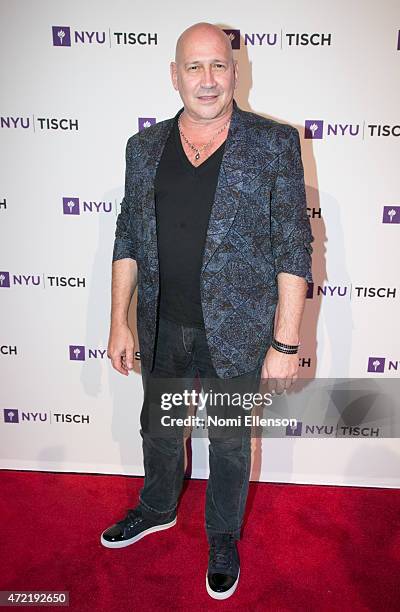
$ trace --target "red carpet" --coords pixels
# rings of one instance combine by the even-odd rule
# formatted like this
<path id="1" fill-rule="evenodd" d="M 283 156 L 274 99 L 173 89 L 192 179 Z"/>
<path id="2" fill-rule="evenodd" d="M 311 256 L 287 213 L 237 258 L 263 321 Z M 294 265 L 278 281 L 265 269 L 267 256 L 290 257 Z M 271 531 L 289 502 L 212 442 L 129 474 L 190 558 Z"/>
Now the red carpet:
<path id="1" fill-rule="evenodd" d="M 177 525 L 168 531 L 150 535 L 132 546 L 117 550 L 104 549 L 99 542 L 101 531 L 123 516 L 126 509 L 135 505 L 137 492 L 143 483 L 141 478 L 36 472 L 1 471 L 1 590 L 70 590 L 70 610 L 84 611 L 185 610 L 353 610 L 400 610 L 400 490 L 276 484 L 251 484 L 243 539 L 240 543 L 241 575 L 237 592 L 224 603 L 212 600 L 205 591 L 205 575 L 207 563 L 207 546 L 203 523 L 205 481 L 187 481 L 180 506 Z"/>

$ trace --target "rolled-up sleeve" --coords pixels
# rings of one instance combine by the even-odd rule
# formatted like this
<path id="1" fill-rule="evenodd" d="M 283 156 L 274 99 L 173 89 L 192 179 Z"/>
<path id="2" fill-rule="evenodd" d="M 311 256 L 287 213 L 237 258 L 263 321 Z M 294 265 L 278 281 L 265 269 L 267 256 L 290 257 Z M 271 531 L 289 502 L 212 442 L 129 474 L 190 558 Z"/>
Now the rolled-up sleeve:
<path id="1" fill-rule="evenodd" d="M 301 154 L 300 140 L 298 130 L 292 126 L 286 126 L 289 131 L 284 150 L 279 154 L 276 161 L 278 165 L 275 185 L 271 195 L 271 240 L 276 273 L 285 272 L 305 278 L 309 283 L 313 282 L 312 271 L 312 260 L 311 255 L 313 251 L 311 243 L 314 239 L 311 230 L 311 225 L 307 213 L 307 206 L 304 179 L 304 172 Z"/>
<path id="2" fill-rule="evenodd" d="M 120 212 L 117 217 L 114 244 L 112 257 L 112 261 L 126 258 L 137 259 L 136 251 L 137 253 L 136 237 L 135 202 L 132 164 L 133 160 L 132 149 L 132 141 L 129 139 L 126 146 L 125 157 L 125 189 Z"/>

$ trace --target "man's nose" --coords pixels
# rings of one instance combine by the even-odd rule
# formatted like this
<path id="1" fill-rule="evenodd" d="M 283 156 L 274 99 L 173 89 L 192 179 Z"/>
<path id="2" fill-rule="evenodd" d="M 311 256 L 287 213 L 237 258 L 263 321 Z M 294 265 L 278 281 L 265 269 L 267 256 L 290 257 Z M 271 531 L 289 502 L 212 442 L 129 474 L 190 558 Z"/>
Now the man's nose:
<path id="1" fill-rule="evenodd" d="M 207 87 L 212 87 L 216 84 L 213 71 L 211 66 L 205 66 L 203 71 L 202 72 L 202 80 L 201 82 L 202 86 Z"/>

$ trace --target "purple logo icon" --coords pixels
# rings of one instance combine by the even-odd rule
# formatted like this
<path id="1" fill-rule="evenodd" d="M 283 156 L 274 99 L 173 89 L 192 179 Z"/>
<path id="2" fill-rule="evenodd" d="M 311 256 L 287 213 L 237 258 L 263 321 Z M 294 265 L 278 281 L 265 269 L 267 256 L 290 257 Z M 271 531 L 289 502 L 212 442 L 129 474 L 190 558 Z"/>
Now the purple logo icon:
<path id="1" fill-rule="evenodd" d="M 52 26 L 52 30 L 53 46 L 57 46 L 70 47 L 71 43 L 70 28 L 66 26 Z"/>
<path id="2" fill-rule="evenodd" d="M 310 139 L 323 139 L 323 120 L 305 120 L 305 138 Z"/>
<path id="3" fill-rule="evenodd" d="M 385 206 L 384 205 L 382 222 L 384 223 L 388 223 L 399 224 L 400 222 L 400 206 Z"/>
<path id="4" fill-rule="evenodd" d="M 73 197 L 71 198 L 63 197 L 63 212 L 64 214 L 73 215 L 80 215 L 79 198 Z"/>
<path id="5" fill-rule="evenodd" d="M 297 421 L 296 425 L 288 425 L 286 428 L 286 435 L 289 436 L 301 436 L 302 434 L 302 423 L 301 421 Z"/>
<path id="6" fill-rule="evenodd" d="M 240 49 L 240 30 L 236 29 L 223 29 L 223 30 L 228 36 L 231 42 L 231 45 L 232 49 Z"/>
<path id="7" fill-rule="evenodd" d="M 81 345 L 70 345 L 69 348 L 69 352 L 70 360 L 77 360 L 84 361 L 85 359 L 85 347 Z"/>
<path id="8" fill-rule="evenodd" d="M 1 287 L 5 287 L 9 288 L 10 286 L 10 279 L 9 272 L 4 271 L 0 271 L 0 289 Z"/>
<path id="9" fill-rule="evenodd" d="M 398 32 L 398 37 L 397 50 L 400 50 L 400 29 Z"/>
<path id="10" fill-rule="evenodd" d="M 19 423 L 19 416 L 18 411 L 17 409 L 13 409 L 7 408 L 8 409 L 3 409 L 4 415 L 4 422 L 7 423 Z"/>
<path id="11" fill-rule="evenodd" d="M 313 298 L 314 284 L 313 282 L 308 282 L 307 292 L 306 297 L 306 299 L 311 299 Z"/>
<path id="12" fill-rule="evenodd" d="M 151 126 L 156 124 L 156 118 L 151 117 L 153 118 L 148 117 L 144 118 L 145 117 L 139 117 L 138 120 L 138 130 L 140 131 Z"/>
<path id="13" fill-rule="evenodd" d="M 369 357 L 368 362 L 368 366 L 367 371 L 370 372 L 376 372 L 380 373 L 384 372 L 385 362 L 385 358 L 383 357 Z"/>

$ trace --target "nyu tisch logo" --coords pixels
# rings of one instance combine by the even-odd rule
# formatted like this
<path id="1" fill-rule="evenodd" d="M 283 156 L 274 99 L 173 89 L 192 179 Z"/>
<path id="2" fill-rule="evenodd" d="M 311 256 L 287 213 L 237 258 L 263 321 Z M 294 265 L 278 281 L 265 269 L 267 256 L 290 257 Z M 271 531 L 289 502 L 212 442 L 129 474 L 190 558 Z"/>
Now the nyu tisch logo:
<path id="1" fill-rule="evenodd" d="M 63 214 L 68 215 L 79 215 L 85 213 L 112 213 L 113 207 L 113 201 L 99 201 L 82 198 L 81 197 L 82 203 L 79 197 L 63 197 L 62 200 L 63 210 Z"/>
<path id="2" fill-rule="evenodd" d="M 370 372 L 382 373 L 384 372 L 385 364 L 385 358 L 383 357 L 369 357 L 368 362 L 368 366 L 367 371 Z"/>
<path id="3" fill-rule="evenodd" d="M 69 359 L 75 361 L 84 361 L 94 359 L 100 359 L 104 360 L 108 354 L 106 349 L 91 347 L 86 347 L 83 345 L 69 345 Z"/>
<path id="4" fill-rule="evenodd" d="M 304 137 L 307 139 L 323 139 L 323 120 L 305 120 L 305 133 Z"/>
<path id="5" fill-rule="evenodd" d="M 382 222 L 385 223 L 399 224 L 400 222 L 400 206 L 384 206 L 383 211 L 383 215 Z"/>
<path id="6" fill-rule="evenodd" d="M 152 117 L 139 117 L 138 120 L 138 130 L 140 131 L 151 126 L 156 124 L 156 118 Z"/>
<path id="7" fill-rule="evenodd" d="M 400 363 L 400 360 L 394 359 L 390 357 L 380 357 L 372 356 L 368 358 L 367 372 L 376 373 L 393 372 L 394 376 L 398 375 Z"/>
<path id="8" fill-rule="evenodd" d="M 0 271 L 0 288 L 4 287 L 5 288 L 9 288 L 10 286 L 10 277 L 9 272 L 5 271 Z"/>
<path id="9" fill-rule="evenodd" d="M 71 47 L 72 43 L 77 44 L 90 44 L 88 45 L 97 44 L 104 45 L 106 41 L 106 33 L 103 31 L 85 31 L 73 30 L 72 35 L 70 27 L 66 26 L 52 26 L 52 32 L 53 46 L 62 47 Z"/>
<path id="10" fill-rule="evenodd" d="M 8 408 L 3 410 L 4 416 L 4 422 L 7 423 L 19 423 L 19 416 L 18 411 L 19 410 L 15 409 Z"/>
<path id="11" fill-rule="evenodd" d="M 232 49 L 240 49 L 240 30 L 238 29 L 223 29 L 223 30 L 228 36 L 231 42 L 231 45 Z"/>
<path id="12" fill-rule="evenodd" d="M 66 26 L 52 26 L 53 46 L 57 46 L 70 47 L 71 45 L 71 41 L 70 28 Z"/>
<path id="13" fill-rule="evenodd" d="M 80 213 L 79 198 L 74 197 L 70 198 L 66 197 L 63 197 L 63 212 L 64 214 L 73 215 L 79 215 Z"/>
<path id="14" fill-rule="evenodd" d="M 301 436 L 302 434 L 302 423 L 301 421 L 297 421 L 296 425 L 288 425 L 286 428 L 286 435 L 289 436 Z"/>
<path id="15" fill-rule="evenodd" d="M 85 347 L 81 345 L 70 345 L 69 348 L 69 354 L 70 360 L 74 360 L 85 361 Z"/>
<path id="16" fill-rule="evenodd" d="M 308 282 L 307 292 L 306 297 L 306 299 L 312 299 L 314 294 L 314 283 L 312 282 L 313 283 Z"/>

